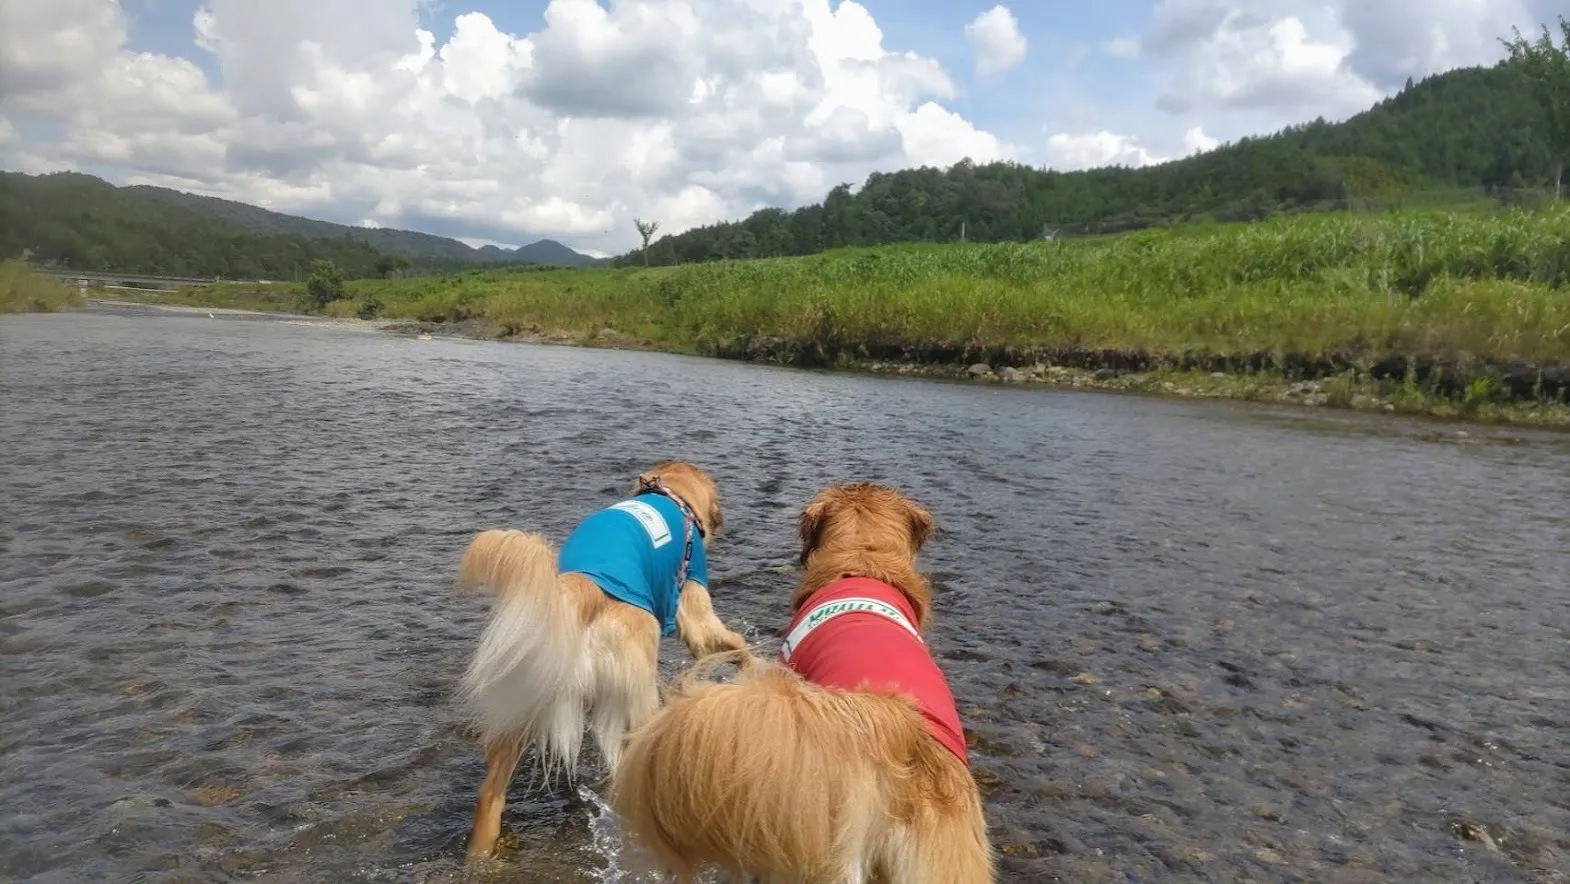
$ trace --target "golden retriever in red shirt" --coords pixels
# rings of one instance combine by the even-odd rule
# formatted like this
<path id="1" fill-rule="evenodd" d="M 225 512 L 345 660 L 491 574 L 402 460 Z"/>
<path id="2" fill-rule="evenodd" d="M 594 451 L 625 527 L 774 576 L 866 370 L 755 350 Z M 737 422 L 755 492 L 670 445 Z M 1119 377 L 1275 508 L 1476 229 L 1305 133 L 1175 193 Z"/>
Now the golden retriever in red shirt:
<path id="1" fill-rule="evenodd" d="M 802 577 L 792 596 L 793 619 L 779 663 L 754 659 L 744 651 L 711 656 L 689 671 L 660 712 L 630 735 L 612 780 L 611 802 L 634 850 L 663 872 L 689 882 L 707 868 L 775 884 L 992 884 L 996 860 L 987 833 L 979 791 L 969 768 L 953 698 L 921 638 L 928 624 L 931 590 L 914 563 L 933 526 L 933 517 L 920 505 L 886 486 L 856 482 L 824 489 L 800 514 Z M 737 682 L 721 684 L 700 675 L 728 657 L 742 663 Z"/>

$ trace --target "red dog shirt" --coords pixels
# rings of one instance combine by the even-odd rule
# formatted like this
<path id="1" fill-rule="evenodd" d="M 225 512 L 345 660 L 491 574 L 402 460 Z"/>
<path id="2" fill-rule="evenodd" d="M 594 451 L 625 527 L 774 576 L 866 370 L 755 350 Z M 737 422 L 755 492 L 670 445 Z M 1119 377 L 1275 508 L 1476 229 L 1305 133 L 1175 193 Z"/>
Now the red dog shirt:
<path id="1" fill-rule="evenodd" d="M 913 695 L 932 735 L 968 765 L 968 755 L 956 706 L 946 680 L 915 628 L 915 612 L 901 592 L 883 582 L 861 577 L 844 577 L 830 583 L 811 595 L 799 608 L 780 651 L 780 660 L 807 680 L 820 685 L 850 690 L 864 687 L 892 689 Z"/>

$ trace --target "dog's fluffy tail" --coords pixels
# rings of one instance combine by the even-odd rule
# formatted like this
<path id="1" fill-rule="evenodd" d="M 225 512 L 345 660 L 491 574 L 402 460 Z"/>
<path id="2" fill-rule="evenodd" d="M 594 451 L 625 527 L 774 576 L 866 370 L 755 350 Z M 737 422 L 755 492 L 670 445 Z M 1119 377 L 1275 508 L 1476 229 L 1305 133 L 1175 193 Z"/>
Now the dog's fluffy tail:
<path id="1" fill-rule="evenodd" d="M 865 692 L 818 689 L 772 661 L 743 656 L 735 683 L 712 682 L 712 669 L 735 654 L 717 654 L 705 658 L 677 682 L 664 708 L 629 740 L 612 781 L 611 802 L 632 841 L 667 872 L 691 876 L 710 863 L 735 873 L 748 869 L 786 870 L 804 880 L 841 880 L 847 863 L 872 862 L 869 853 L 896 863 L 901 842 L 963 839 L 981 812 L 966 769 L 928 734 L 919 712 L 908 698 Z M 989 881 L 983 845 L 979 859 L 953 881 Z M 963 859 L 946 857 L 937 864 L 951 873 L 968 865 Z M 904 819 L 896 824 L 886 816 L 891 812 Z"/>
<path id="2" fill-rule="evenodd" d="M 559 767 L 570 773 L 576 766 L 583 730 L 582 696 L 585 653 L 579 593 L 557 575 L 557 550 L 543 535 L 513 530 L 486 530 L 474 536 L 461 558 L 455 586 L 461 593 L 488 585 L 497 595 L 472 659 L 460 684 L 459 696 L 488 744 L 509 737 L 536 741 L 548 777 Z"/>

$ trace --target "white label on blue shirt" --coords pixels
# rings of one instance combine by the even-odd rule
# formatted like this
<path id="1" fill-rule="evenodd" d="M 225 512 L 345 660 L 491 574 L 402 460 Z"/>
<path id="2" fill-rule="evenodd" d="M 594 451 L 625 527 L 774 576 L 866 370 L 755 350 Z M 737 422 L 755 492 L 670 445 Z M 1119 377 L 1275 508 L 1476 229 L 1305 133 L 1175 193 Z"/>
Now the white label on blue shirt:
<path id="1" fill-rule="evenodd" d="M 650 536 L 653 547 L 657 549 L 672 541 L 672 536 L 663 516 L 652 506 L 639 500 L 629 500 L 615 504 L 612 508 L 626 512 L 635 517 L 643 526 Z"/>

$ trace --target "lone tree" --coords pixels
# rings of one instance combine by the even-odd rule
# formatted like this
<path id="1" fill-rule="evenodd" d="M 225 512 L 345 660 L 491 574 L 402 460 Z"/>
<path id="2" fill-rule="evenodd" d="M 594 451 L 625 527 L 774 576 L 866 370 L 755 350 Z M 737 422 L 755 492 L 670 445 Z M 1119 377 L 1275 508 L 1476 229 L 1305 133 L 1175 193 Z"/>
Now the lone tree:
<path id="1" fill-rule="evenodd" d="M 658 229 L 660 223 L 653 221 L 645 221 L 641 219 L 634 219 L 636 229 L 642 238 L 642 253 L 645 266 L 649 265 L 648 248 L 651 238 Z"/>
<path id="2" fill-rule="evenodd" d="M 401 255 L 384 255 L 376 261 L 375 269 L 378 275 L 384 278 L 389 278 L 411 267 L 411 262 L 405 257 Z"/>
<path id="3" fill-rule="evenodd" d="M 1548 26 L 1542 26 L 1542 34 L 1536 41 L 1528 42 L 1517 28 L 1511 28 L 1515 39 L 1501 42 L 1509 49 L 1511 63 L 1517 66 L 1533 89 L 1545 112 L 1555 169 L 1555 200 L 1560 199 L 1563 168 L 1566 157 L 1570 155 L 1570 21 L 1562 15 L 1557 18 L 1563 43 L 1556 46 Z"/>
<path id="4" fill-rule="evenodd" d="M 307 282 L 307 302 L 311 307 L 320 310 L 328 304 L 345 296 L 345 289 L 342 271 L 330 259 L 315 259 L 311 266 L 311 273 Z"/>

